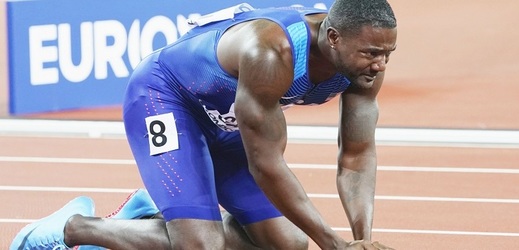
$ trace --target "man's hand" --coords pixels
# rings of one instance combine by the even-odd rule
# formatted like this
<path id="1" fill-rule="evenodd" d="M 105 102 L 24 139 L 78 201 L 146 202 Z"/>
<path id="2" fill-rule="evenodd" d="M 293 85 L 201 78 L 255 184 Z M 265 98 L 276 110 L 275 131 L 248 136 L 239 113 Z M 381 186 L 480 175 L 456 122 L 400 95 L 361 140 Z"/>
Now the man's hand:
<path id="1" fill-rule="evenodd" d="M 382 244 L 377 241 L 376 241 L 371 244 L 375 247 L 376 247 L 377 250 L 396 250 L 393 248 L 389 247 Z"/>
<path id="2" fill-rule="evenodd" d="M 386 246 L 376 241 L 372 243 L 367 241 L 361 240 L 358 240 L 350 242 L 346 248 L 348 250 L 396 250 L 394 249 Z"/>

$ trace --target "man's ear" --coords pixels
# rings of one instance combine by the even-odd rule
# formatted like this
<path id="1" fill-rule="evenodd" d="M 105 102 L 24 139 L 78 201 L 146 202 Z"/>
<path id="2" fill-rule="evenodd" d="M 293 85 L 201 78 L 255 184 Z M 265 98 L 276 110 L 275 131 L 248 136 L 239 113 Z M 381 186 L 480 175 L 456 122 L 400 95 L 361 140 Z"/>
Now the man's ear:
<path id="1" fill-rule="evenodd" d="M 329 27 L 327 30 L 327 39 L 331 48 L 336 47 L 338 43 L 340 38 L 340 34 L 338 30 L 337 29 L 333 27 Z"/>

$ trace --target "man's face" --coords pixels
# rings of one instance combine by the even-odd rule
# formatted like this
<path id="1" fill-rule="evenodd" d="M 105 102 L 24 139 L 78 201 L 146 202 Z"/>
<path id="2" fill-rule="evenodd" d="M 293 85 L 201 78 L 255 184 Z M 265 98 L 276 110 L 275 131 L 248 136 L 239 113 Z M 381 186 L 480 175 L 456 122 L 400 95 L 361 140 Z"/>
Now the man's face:
<path id="1" fill-rule="evenodd" d="M 396 48 L 397 29 L 378 28 L 367 25 L 362 28 L 359 34 L 351 35 L 342 35 L 337 40 L 336 47 L 333 59 L 338 72 L 347 77 L 355 85 L 362 88 L 370 88 L 379 73 L 385 71 L 390 55 Z"/>

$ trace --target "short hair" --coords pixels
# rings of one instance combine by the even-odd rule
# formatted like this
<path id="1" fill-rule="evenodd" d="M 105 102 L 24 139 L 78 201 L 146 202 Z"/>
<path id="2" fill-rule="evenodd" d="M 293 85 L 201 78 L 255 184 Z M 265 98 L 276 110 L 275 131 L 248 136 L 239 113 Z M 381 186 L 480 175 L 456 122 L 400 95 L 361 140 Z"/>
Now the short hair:
<path id="1" fill-rule="evenodd" d="M 393 11 L 387 0 L 336 0 L 332 5 L 329 11 L 328 18 L 330 25 L 336 28 L 340 31 L 352 34 L 358 34 L 364 25 L 371 25 L 372 27 L 383 28 L 387 28 L 391 29 L 396 27 L 396 19 Z"/>

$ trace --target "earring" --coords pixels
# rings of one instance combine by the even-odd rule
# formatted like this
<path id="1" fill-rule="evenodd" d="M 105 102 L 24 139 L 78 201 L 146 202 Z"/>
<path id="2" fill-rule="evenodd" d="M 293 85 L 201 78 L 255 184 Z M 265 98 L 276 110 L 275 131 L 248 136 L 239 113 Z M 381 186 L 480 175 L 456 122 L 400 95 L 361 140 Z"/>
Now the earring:
<path id="1" fill-rule="evenodd" d="M 333 45 L 329 46 L 331 47 L 331 49 L 335 50 L 335 46 Z"/>

